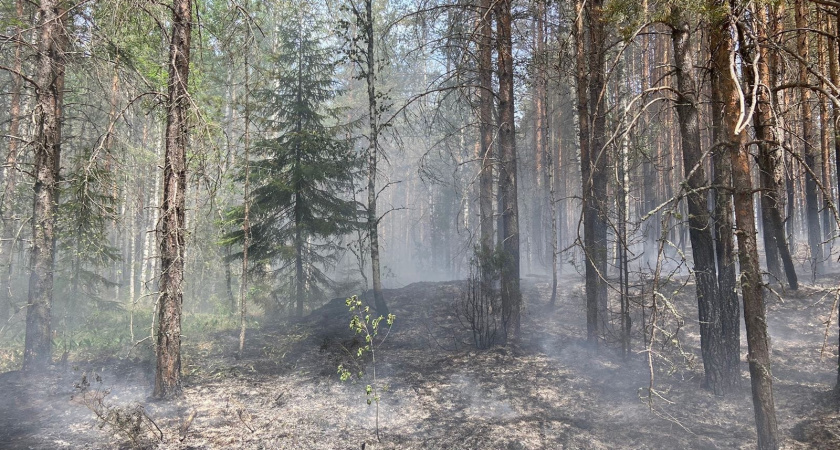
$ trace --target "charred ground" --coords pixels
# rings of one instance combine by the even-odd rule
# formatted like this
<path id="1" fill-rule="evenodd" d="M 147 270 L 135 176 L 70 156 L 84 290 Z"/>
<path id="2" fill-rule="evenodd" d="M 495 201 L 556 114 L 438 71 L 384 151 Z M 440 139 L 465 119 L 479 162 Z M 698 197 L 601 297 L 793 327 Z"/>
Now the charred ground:
<path id="1" fill-rule="evenodd" d="M 419 283 L 387 292 L 397 323 L 377 355 L 377 371 L 387 390 L 381 394 L 382 442 L 375 441 L 373 407 L 367 405 L 364 387 L 369 378 L 341 383 L 336 370 L 361 343 L 348 327 L 350 316 L 342 299 L 336 299 L 302 319 L 269 324 L 249 334 L 247 352 L 242 358 L 236 358 L 237 336 L 234 332 L 185 337 L 185 397 L 175 402 L 151 402 L 152 366 L 142 358 L 60 362 L 47 376 L 34 378 L 17 371 L 0 375 L 0 442 L 10 448 L 106 448 L 142 446 L 156 448 L 363 448 L 555 448 L 753 448 L 755 439 L 747 367 L 742 362 L 742 389 L 724 400 L 703 389 L 695 311 L 692 286 L 675 287 L 674 305 L 685 320 L 677 347 L 667 342 L 654 347 L 654 397 L 648 403 L 649 365 L 640 334 L 635 339 L 633 353 L 626 358 L 607 347 L 597 351 L 586 346 L 582 282 L 564 279 L 557 307 L 548 307 L 549 285 L 533 279 L 525 284 L 524 332 L 520 344 L 484 351 L 475 350 L 456 313 L 463 282 Z M 840 419 L 831 393 L 836 374 L 836 326 L 825 327 L 835 297 L 814 285 L 768 300 L 768 318 L 772 338 L 775 401 L 786 448 L 831 448 L 840 445 Z"/>

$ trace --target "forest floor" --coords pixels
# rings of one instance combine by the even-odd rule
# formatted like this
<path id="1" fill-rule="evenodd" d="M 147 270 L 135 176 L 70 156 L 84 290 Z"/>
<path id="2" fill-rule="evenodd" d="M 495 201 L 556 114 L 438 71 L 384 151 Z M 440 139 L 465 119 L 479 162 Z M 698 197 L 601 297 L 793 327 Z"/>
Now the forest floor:
<path id="1" fill-rule="evenodd" d="M 348 449 L 381 448 L 478 449 L 755 448 L 755 437 L 744 336 L 742 340 L 742 388 L 723 399 L 702 388 L 702 377 L 692 284 L 681 287 L 673 302 L 686 320 L 680 331 L 681 352 L 664 349 L 655 362 L 654 400 L 648 404 L 649 370 L 647 357 L 639 334 L 627 359 L 608 346 L 597 352 L 586 346 L 583 286 L 579 280 L 562 279 L 556 307 L 548 306 L 549 287 L 545 280 L 531 279 L 523 283 L 525 307 L 522 320 L 522 338 L 518 345 L 484 351 L 474 350 L 470 333 L 458 321 L 456 307 L 464 282 L 418 283 L 386 292 L 397 323 L 377 355 L 377 375 L 387 391 L 380 393 L 380 443 L 375 436 L 375 406 L 367 406 L 365 388 L 371 376 L 341 383 L 336 366 L 350 363 L 346 350 L 359 346 L 348 326 L 350 316 L 343 301 L 335 300 L 302 319 L 282 322 L 249 331 L 246 355 L 237 360 L 238 332 L 184 337 L 184 397 L 172 402 L 149 401 L 154 376 L 149 362 L 130 358 L 58 364 L 46 375 L 35 377 L 12 371 L 0 375 L 0 448 L 239 448 Z M 833 295 L 815 285 L 806 285 L 797 292 L 767 300 L 772 349 L 775 403 L 784 448 L 840 448 L 840 416 L 830 393 L 836 378 L 837 338 L 836 317 L 826 336 L 825 324 L 834 302 Z M 668 355 L 682 356 L 694 364 L 669 359 Z"/>

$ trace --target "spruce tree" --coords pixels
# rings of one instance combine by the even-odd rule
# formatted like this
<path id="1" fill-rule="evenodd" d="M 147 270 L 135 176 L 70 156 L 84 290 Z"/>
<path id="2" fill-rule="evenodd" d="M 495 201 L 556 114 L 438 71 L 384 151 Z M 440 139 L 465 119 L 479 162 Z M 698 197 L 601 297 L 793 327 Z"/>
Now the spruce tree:
<path id="1" fill-rule="evenodd" d="M 278 268 L 275 290 L 295 300 L 295 315 L 302 315 L 306 298 L 321 296 L 323 287 L 330 283 L 324 270 L 337 260 L 341 247 L 334 238 L 350 231 L 358 223 L 356 203 L 352 201 L 353 177 L 358 168 L 358 158 L 354 155 L 351 142 L 338 136 L 342 129 L 336 125 L 335 110 L 330 105 L 336 94 L 334 49 L 324 45 L 325 37 L 318 22 L 300 7 L 295 13 L 298 17 L 292 24 L 279 26 L 277 56 L 270 71 L 269 87 L 255 93 L 255 97 L 264 107 L 255 113 L 264 128 L 264 138 L 256 143 L 250 165 L 250 177 L 253 187 L 249 216 L 251 238 L 248 253 L 258 269 L 267 262 Z M 241 243 L 244 236 L 241 229 L 228 235 L 228 242 Z M 245 208 L 240 207 L 230 212 L 240 224 Z"/>

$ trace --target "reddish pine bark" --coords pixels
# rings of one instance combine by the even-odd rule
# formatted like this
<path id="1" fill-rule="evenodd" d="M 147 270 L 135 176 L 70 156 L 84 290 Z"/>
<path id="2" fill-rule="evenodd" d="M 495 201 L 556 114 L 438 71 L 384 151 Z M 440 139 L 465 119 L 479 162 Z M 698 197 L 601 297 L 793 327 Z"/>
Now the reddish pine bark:
<path id="1" fill-rule="evenodd" d="M 186 235 L 185 204 L 187 173 L 186 155 L 189 100 L 188 85 L 191 33 L 191 0 L 173 0 L 173 19 L 170 45 L 167 117 L 164 164 L 164 188 L 159 226 L 159 248 L 161 261 L 160 292 L 158 303 L 157 364 L 153 396 L 157 398 L 169 398 L 181 396 L 181 322 L 183 295 L 185 239 Z"/>

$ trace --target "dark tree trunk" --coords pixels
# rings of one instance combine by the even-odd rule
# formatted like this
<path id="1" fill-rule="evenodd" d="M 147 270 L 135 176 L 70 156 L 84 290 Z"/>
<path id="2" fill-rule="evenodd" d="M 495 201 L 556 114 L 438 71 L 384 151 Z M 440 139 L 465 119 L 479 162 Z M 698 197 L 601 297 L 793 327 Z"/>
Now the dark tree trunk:
<path id="1" fill-rule="evenodd" d="M 486 298 L 491 298 L 493 289 L 492 282 L 494 269 L 491 264 L 494 245 L 493 188 L 493 170 L 494 154 L 493 149 L 495 124 L 493 115 L 494 99 L 492 78 L 493 74 L 492 60 L 493 44 L 493 14 L 490 0 L 481 0 L 478 11 L 478 46 L 479 112 L 479 144 L 478 142 L 480 164 L 479 187 L 479 208 L 480 224 L 479 265 L 482 295 Z"/>
<path id="2" fill-rule="evenodd" d="M 729 91 L 725 89 L 733 81 L 729 75 L 729 58 L 735 44 L 729 35 L 729 20 L 723 20 L 712 24 L 709 37 L 712 54 L 712 115 L 714 148 L 712 152 L 715 190 L 714 226 L 716 244 L 716 255 L 719 296 L 718 305 L 720 325 L 714 325 L 721 333 L 722 354 L 725 359 L 722 366 L 730 368 L 725 372 L 735 377 L 740 361 L 740 313 L 738 295 L 736 289 L 736 273 L 733 231 L 732 188 L 731 160 L 729 155 L 730 137 L 725 109 L 728 99 Z M 730 386 L 737 383 L 737 378 L 731 378 L 725 382 Z M 714 0 L 716 5 L 728 5 L 724 0 Z"/>
<path id="3" fill-rule="evenodd" d="M 501 199 L 502 239 L 499 244 L 503 253 L 503 265 L 501 273 L 501 290 L 502 312 L 506 326 L 506 330 L 509 338 L 517 340 L 520 330 L 520 312 L 522 299 L 520 289 L 520 249 L 519 220 L 517 197 L 517 165 L 515 139 L 514 94 L 511 0 L 499 0 L 495 9 L 497 29 L 499 96 L 499 128 L 500 160 L 499 191 Z"/>
<path id="4" fill-rule="evenodd" d="M 536 175 L 533 181 L 535 196 L 533 202 L 533 208 L 530 215 L 530 239 L 532 251 L 529 256 L 530 260 L 536 255 L 536 261 L 539 265 L 544 267 L 546 251 L 544 219 L 548 180 L 547 168 L 546 139 L 547 110 L 546 105 L 546 83 L 547 85 L 545 58 L 545 13 L 546 7 L 544 2 L 537 2 L 535 6 L 534 35 L 534 80 L 533 103 L 534 125 L 533 129 L 534 143 L 534 151 Z"/>
<path id="5" fill-rule="evenodd" d="M 605 100 L 603 93 L 604 83 L 604 58 L 605 34 L 604 23 L 601 16 L 603 0 L 578 2 L 577 51 L 577 89 L 579 122 L 580 126 L 579 134 L 581 150 L 581 167 L 583 203 L 584 249 L 586 262 L 587 334 L 589 342 L 594 344 L 606 333 L 607 315 L 607 284 L 605 279 L 607 266 L 607 228 L 604 203 L 607 199 L 606 185 L 607 179 L 604 145 L 606 121 Z M 588 18 L 589 51 L 585 45 L 583 18 Z"/>
<path id="6" fill-rule="evenodd" d="M 493 214 L 493 157 L 494 123 L 493 112 L 494 100 L 492 78 L 492 13 L 490 0 L 482 0 L 479 10 L 479 66 L 478 70 L 480 90 L 479 97 L 480 154 L 481 164 L 479 195 L 481 246 L 482 254 L 486 255 L 493 250 L 493 235 L 494 231 Z M 485 284 L 490 282 L 484 279 Z"/>
<path id="7" fill-rule="evenodd" d="M 731 162 L 738 241 L 739 262 L 741 270 L 740 283 L 743 295 L 748 347 L 748 359 L 750 370 L 754 409 L 758 438 L 758 446 L 761 450 L 778 448 L 778 436 L 773 399 L 768 338 L 763 297 L 763 288 L 757 250 L 757 236 L 754 218 L 753 191 L 749 163 L 749 152 L 744 144 L 746 136 L 744 131 L 736 129 L 740 110 L 735 80 L 728 69 L 731 55 L 735 50 L 730 20 L 728 16 L 711 23 L 710 38 L 714 75 L 712 85 L 716 114 L 715 140 L 717 145 L 727 151 Z M 723 317 L 724 333 L 733 330 L 728 330 L 732 317 L 725 308 Z M 717 5 L 724 5 L 731 12 L 729 4 L 721 2 Z"/>
<path id="8" fill-rule="evenodd" d="M 42 370 L 49 364 L 51 355 L 51 308 L 53 289 L 53 275 L 55 259 L 55 229 L 60 162 L 62 96 L 64 81 L 67 38 L 63 22 L 64 12 L 59 2 L 54 0 L 41 1 L 38 14 L 40 26 L 38 44 L 37 78 L 35 118 L 36 130 L 34 169 L 35 174 L 32 243 L 28 302 L 23 365 L 23 370 Z"/>
<path id="9" fill-rule="evenodd" d="M 814 140 L 813 120 L 811 112 L 811 93 L 809 88 L 801 88 L 801 112 L 803 156 L 804 164 L 811 170 L 806 170 L 805 181 L 806 218 L 811 268 L 814 277 L 823 274 L 823 256 L 822 237 L 819 211 L 820 205 L 818 200 L 816 178 L 812 175 L 818 175 L 820 171 L 816 164 L 816 150 L 813 144 Z M 810 52 L 807 31 L 808 2 L 804 0 L 796 0 L 797 53 L 803 60 L 808 61 Z M 803 64 L 799 64 L 799 83 L 805 86 L 808 82 L 808 68 Z"/>
<path id="10" fill-rule="evenodd" d="M 689 192 L 687 196 L 689 235 L 692 247 L 700 329 L 701 347 L 706 385 L 718 395 L 723 395 L 737 385 L 740 377 L 738 364 L 731 365 L 726 353 L 727 349 L 723 341 L 721 314 L 717 280 L 715 272 L 715 257 L 707 195 L 708 185 L 702 160 L 701 143 L 697 102 L 697 85 L 693 75 L 694 63 L 690 40 L 690 24 L 682 16 L 682 10 L 673 7 L 671 19 L 677 88 L 677 112 L 680 128 L 684 171 Z"/>
<path id="11" fill-rule="evenodd" d="M 185 208 L 186 184 L 187 180 L 186 153 L 188 133 L 187 114 L 189 109 L 188 84 L 191 32 L 191 0 L 173 0 L 173 18 L 169 56 L 169 67 L 167 118 L 164 166 L 164 189 L 158 228 L 161 265 L 158 306 L 157 363 L 154 392 L 153 396 L 157 398 L 171 398 L 181 395 L 181 319 L 183 295 L 185 239 L 186 235 Z"/>

